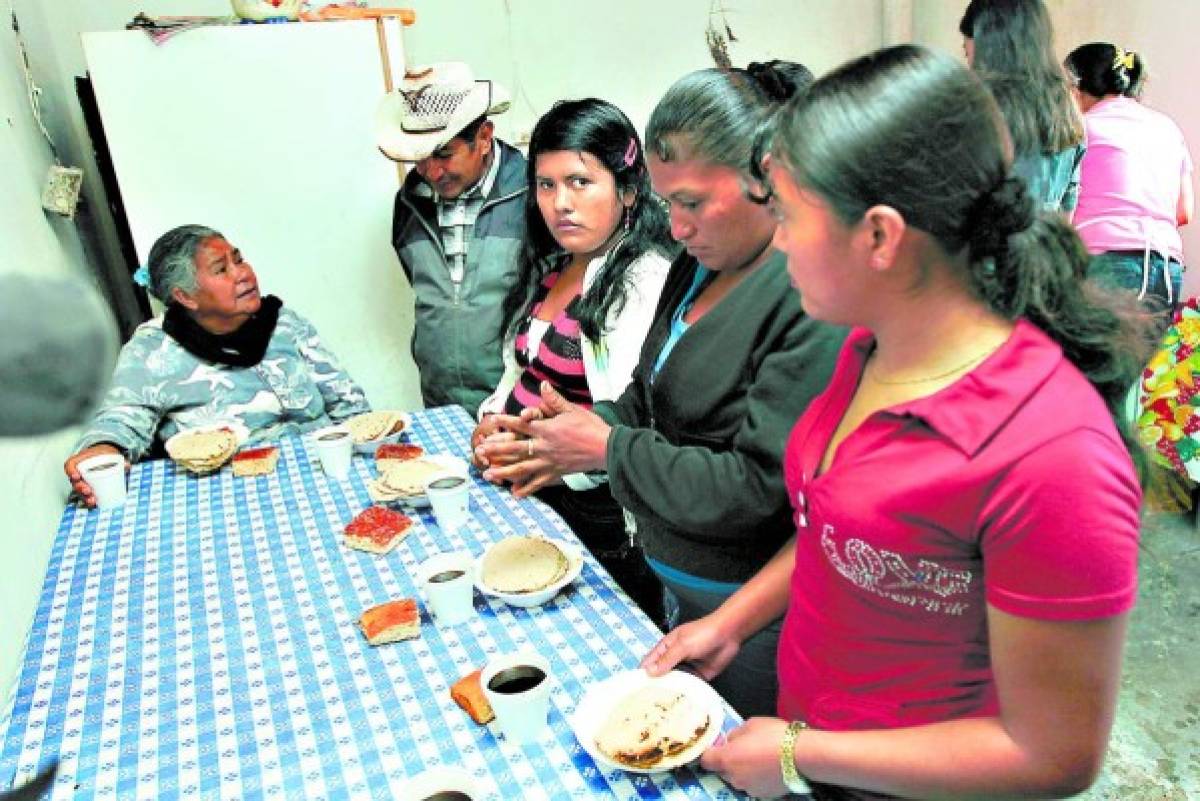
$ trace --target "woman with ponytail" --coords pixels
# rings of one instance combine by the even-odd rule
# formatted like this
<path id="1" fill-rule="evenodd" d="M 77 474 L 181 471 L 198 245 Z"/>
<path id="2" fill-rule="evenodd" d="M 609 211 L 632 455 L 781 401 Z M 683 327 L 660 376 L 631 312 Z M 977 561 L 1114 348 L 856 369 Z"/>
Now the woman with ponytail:
<path id="1" fill-rule="evenodd" d="M 1193 163 L 1181 131 L 1169 117 L 1138 102 L 1146 71 L 1140 55 L 1108 43 L 1097 42 L 1078 46 L 1066 59 L 1065 66 L 1074 81 L 1087 132 L 1088 150 L 1082 162 L 1081 189 L 1074 224 L 1093 258 L 1088 276 L 1102 286 L 1134 293 L 1150 311 L 1158 312 L 1163 328 L 1170 322 L 1174 307 L 1180 304 L 1184 261 L 1179 227 L 1190 222 L 1194 212 Z"/>
<path id="2" fill-rule="evenodd" d="M 978 73 L 993 94 L 1009 130 L 1015 150 L 1013 172 L 1023 178 L 1031 195 L 1042 210 L 1063 212 L 1069 220 L 1075 208 L 1080 184 L 1080 163 L 1085 151 L 1083 123 L 1071 97 L 1069 84 L 1053 49 L 1053 30 L 1049 14 L 1042 0 L 970 0 L 959 25 L 968 64 Z"/>
<path id="3" fill-rule="evenodd" d="M 1062 216 L 1037 210 L 1012 168 L 1012 148 L 996 103 L 976 76 L 945 55 L 902 45 L 859 58 L 823 77 L 764 131 L 761 186 L 779 220 L 776 239 L 808 315 L 853 328 L 826 392 L 812 402 L 791 433 L 784 461 L 788 495 L 794 506 L 795 535 L 765 568 L 711 615 L 667 634 L 643 662 L 655 674 L 688 660 L 706 677 L 719 675 L 747 635 L 786 610 L 779 654 L 778 718 L 751 719 L 701 761 L 755 796 L 772 797 L 810 782 L 818 799 L 1056 797 L 1074 794 L 1092 783 L 1102 761 L 1115 708 L 1126 619 L 1134 600 L 1141 493 L 1131 453 L 1113 413 L 1143 361 L 1140 340 L 1126 313 L 1101 303 L 1082 280 L 1088 255 Z"/>
<path id="4" fill-rule="evenodd" d="M 586 409 L 546 387 L 538 420 L 505 417 L 499 425 L 530 438 L 516 442 L 492 441 L 482 445 L 483 456 L 493 461 L 524 457 L 519 463 L 487 470 L 488 478 L 513 482 L 517 494 L 533 493 L 563 474 L 606 469 L 614 498 L 632 515 L 650 567 L 664 586 L 669 626 L 696 619 L 716 608 L 771 558 L 793 532 L 780 463 L 788 430 L 811 399 L 824 389 L 845 331 L 807 318 L 789 285 L 784 256 L 771 247 L 776 224 L 767 209 L 747 199 L 742 182 L 757 127 L 790 96 L 812 81 L 802 65 L 774 62 L 742 69 L 697 71 L 678 80 L 657 104 L 647 127 L 648 166 L 656 192 L 668 203 L 672 236 L 687 249 L 673 264 L 631 383 L 617 400 Z M 749 640 L 714 686 L 742 715 L 767 714 L 774 709 L 776 648 L 781 620 L 775 619 Z"/>

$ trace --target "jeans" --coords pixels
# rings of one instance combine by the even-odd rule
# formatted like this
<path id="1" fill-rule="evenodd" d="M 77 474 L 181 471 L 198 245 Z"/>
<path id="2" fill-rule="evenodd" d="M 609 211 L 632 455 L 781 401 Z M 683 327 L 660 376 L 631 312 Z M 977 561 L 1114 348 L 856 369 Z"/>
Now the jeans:
<path id="1" fill-rule="evenodd" d="M 1089 266 L 1088 278 L 1101 287 L 1140 294 L 1145 281 L 1145 293 L 1141 300 L 1146 310 L 1161 318 L 1161 328 L 1165 330 L 1170 323 L 1175 310 L 1181 303 L 1183 265 L 1174 258 L 1169 259 L 1167 266 L 1170 284 L 1164 275 L 1164 263 L 1162 254 L 1155 252 L 1149 254 L 1148 265 L 1143 251 L 1110 251 L 1094 255 Z"/>
<path id="2" fill-rule="evenodd" d="M 782 625 L 781 617 L 743 642 L 734 660 L 710 684 L 743 717 L 776 715 L 778 687 L 776 660 L 777 647 Z M 681 585 L 668 579 L 664 581 L 664 604 L 666 609 L 668 629 L 703 617 L 718 608 L 732 593 L 710 592 Z"/>

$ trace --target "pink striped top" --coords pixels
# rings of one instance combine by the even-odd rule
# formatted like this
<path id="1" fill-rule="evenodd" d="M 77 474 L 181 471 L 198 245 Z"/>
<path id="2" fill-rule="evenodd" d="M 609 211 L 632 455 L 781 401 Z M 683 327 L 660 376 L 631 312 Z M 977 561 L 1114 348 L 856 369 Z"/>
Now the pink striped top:
<path id="1" fill-rule="evenodd" d="M 568 400 L 590 409 L 594 401 L 587 382 L 582 354 L 582 341 L 579 321 L 574 314 L 581 296 L 578 292 L 550 323 L 540 342 L 534 343 L 536 350 L 530 359 L 531 334 L 530 330 L 533 320 L 538 316 L 546 297 L 560 276 L 560 271 L 553 271 L 543 279 L 529 314 L 520 324 L 515 342 L 516 360 L 522 371 L 505 404 L 506 414 L 519 414 L 523 408 L 536 408 L 540 403 L 540 382 L 547 381 Z"/>

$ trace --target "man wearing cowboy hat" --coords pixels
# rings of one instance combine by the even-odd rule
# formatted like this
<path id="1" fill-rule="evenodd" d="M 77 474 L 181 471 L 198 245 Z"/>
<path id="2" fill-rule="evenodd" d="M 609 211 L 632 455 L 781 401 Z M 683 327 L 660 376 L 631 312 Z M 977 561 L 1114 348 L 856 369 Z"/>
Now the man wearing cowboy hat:
<path id="1" fill-rule="evenodd" d="M 377 118 L 377 140 L 381 151 L 391 159 L 414 164 L 395 199 L 392 241 L 415 295 L 415 326 L 411 352 L 420 371 L 423 400 L 427 406 L 459 404 L 475 415 L 480 403 L 495 389 L 503 371 L 500 327 L 502 302 L 516 279 L 517 256 L 523 233 L 526 158 L 520 152 L 495 137 L 489 116 L 504 112 L 510 105 L 506 91 L 492 81 L 475 80 L 465 63 L 444 63 L 408 73 L 399 90 L 385 97 Z"/>

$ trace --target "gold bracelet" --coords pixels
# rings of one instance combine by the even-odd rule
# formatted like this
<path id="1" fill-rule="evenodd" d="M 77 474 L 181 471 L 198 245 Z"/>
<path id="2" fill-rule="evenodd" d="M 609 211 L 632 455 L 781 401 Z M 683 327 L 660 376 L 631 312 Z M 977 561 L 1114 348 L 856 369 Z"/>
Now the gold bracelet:
<path id="1" fill-rule="evenodd" d="M 782 780 L 788 792 L 794 794 L 804 794 L 809 793 L 810 789 L 803 776 L 798 770 L 795 762 L 794 747 L 795 741 L 799 732 L 810 727 L 804 721 L 799 720 L 788 723 L 780 745 L 779 757 Z"/>

